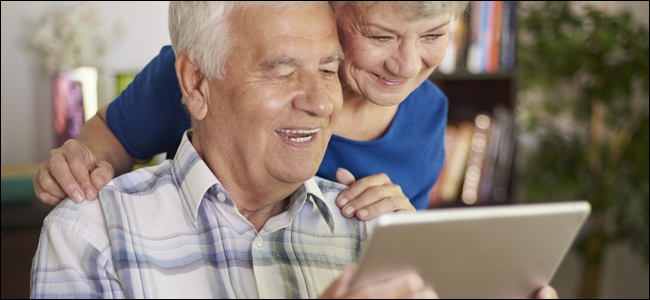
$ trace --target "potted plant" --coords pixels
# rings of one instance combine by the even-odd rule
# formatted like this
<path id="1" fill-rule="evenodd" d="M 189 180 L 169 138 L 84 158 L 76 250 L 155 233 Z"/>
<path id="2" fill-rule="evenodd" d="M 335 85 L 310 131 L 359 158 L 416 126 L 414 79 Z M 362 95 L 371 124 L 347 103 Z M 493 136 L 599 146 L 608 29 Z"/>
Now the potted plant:
<path id="1" fill-rule="evenodd" d="M 648 81 L 648 30 L 642 25 L 634 24 L 629 13 L 609 14 L 593 7 L 585 6 L 579 9 L 566 2 L 546 2 L 539 6 L 520 6 L 518 20 L 518 99 L 517 108 L 521 127 L 536 145 L 527 152 L 521 166 L 521 186 L 526 200 L 536 202 L 581 199 L 590 200 L 592 207 L 591 217 L 577 242 L 577 249 L 582 255 L 585 265 L 580 293 L 580 298 L 596 298 L 604 247 L 614 242 L 623 242 L 643 254 L 648 263 L 649 160 Z"/>

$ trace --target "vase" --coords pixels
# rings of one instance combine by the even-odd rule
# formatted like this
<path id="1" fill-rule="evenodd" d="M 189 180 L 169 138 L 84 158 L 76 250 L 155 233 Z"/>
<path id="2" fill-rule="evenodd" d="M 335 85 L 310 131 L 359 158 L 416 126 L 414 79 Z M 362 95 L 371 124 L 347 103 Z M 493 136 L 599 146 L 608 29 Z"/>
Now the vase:
<path id="1" fill-rule="evenodd" d="M 94 115 L 97 110 L 97 86 L 98 72 L 96 68 L 92 67 L 81 67 L 76 69 L 64 72 L 59 72 L 53 76 L 54 126 L 56 134 L 56 148 L 61 147 L 68 139 L 77 139 L 84 122 Z"/>

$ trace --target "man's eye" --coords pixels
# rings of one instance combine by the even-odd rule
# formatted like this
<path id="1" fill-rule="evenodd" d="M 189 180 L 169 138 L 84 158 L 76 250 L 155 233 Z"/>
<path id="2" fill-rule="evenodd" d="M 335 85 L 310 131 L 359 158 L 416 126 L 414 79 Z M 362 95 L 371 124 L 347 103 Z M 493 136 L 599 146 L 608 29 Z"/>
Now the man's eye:
<path id="1" fill-rule="evenodd" d="M 388 36 L 371 36 L 370 38 L 374 40 L 382 42 L 387 41 L 392 38 Z"/>
<path id="2" fill-rule="evenodd" d="M 321 69 L 321 72 L 325 74 L 326 75 L 333 75 L 337 74 L 337 71 L 334 71 L 325 69 Z"/>
<path id="3" fill-rule="evenodd" d="M 285 75 L 278 76 L 278 78 L 282 79 L 286 79 L 290 77 L 290 76 L 294 74 L 293 72 Z"/>

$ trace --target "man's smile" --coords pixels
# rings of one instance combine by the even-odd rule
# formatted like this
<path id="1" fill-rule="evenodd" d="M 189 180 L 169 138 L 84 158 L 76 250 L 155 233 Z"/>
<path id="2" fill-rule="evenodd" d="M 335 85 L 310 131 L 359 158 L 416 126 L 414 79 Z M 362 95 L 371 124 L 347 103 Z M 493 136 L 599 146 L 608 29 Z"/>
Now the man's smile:
<path id="1" fill-rule="evenodd" d="M 312 138 L 316 136 L 321 129 L 315 128 L 317 129 L 277 129 L 276 132 L 280 137 L 284 138 L 296 143 L 302 143 L 309 142 Z"/>

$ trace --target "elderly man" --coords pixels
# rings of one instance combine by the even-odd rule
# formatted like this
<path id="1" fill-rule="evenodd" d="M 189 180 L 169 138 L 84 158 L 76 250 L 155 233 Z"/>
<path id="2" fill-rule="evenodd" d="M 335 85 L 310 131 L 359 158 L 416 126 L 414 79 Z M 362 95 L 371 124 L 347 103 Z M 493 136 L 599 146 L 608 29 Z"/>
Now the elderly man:
<path id="1" fill-rule="evenodd" d="M 356 260 L 367 240 L 370 228 L 369 223 L 343 217 L 334 204 L 335 197 L 346 186 L 313 177 L 322 159 L 342 105 L 341 88 L 337 73 L 342 54 L 331 9 L 326 3 L 286 4 L 222 3 L 171 3 L 170 8 L 170 32 L 176 56 L 176 71 L 188 111 L 192 115 L 193 128 L 185 133 L 174 160 L 118 177 L 99 192 L 100 201 L 76 204 L 67 198 L 47 217 L 32 272 L 32 297 L 171 298 L 203 297 L 242 298 L 387 297 L 419 297 L 436 296 L 417 275 L 409 274 L 355 291 L 348 290 L 353 268 L 345 265 Z"/>

